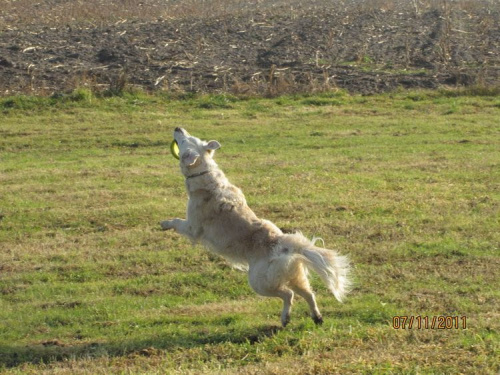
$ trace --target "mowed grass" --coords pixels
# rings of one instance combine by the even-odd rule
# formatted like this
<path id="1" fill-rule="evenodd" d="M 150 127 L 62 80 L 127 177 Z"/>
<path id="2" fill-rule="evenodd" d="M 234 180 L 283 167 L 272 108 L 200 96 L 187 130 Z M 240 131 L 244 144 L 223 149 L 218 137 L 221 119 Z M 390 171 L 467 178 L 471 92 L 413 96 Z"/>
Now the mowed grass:
<path id="1" fill-rule="evenodd" d="M 464 95 L 460 92 L 412 92 L 364 97 L 335 93 L 307 96 L 239 100 L 229 96 L 187 97 L 183 99 L 138 94 L 99 99 L 82 90 L 58 99 L 23 97 L 0 99 L 0 370 L 6 373 L 207 373 L 282 374 L 315 373 L 495 374 L 500 370 L 499 216 L 500 97 Z M 305 302 L 297 297 L 288 328 L 279 328 L 280 301 L 256 296 L 247 284 L 246 275 L 174 233 L 159 231 L 159 220 L 184 216 L 187 197 L 176 160 L 168 153 L 174 127 L 181 125 L 200 138 L 219 140 L 223 146 L 215 158 L 230 180 L 242 189 L 255 212 L 286 230 L 301 230 L 306 236 L 321 236 L 327 246 L 350 256 L 354 269 L 355 287 L 344 304 L 337 303 L 315 275 L 312 279 L 325 324 L 317 328 L 310 320 Z M 466 328 L 438 329 L 393 329 L 393 316 L 441 316 L 466 317 Z"/>

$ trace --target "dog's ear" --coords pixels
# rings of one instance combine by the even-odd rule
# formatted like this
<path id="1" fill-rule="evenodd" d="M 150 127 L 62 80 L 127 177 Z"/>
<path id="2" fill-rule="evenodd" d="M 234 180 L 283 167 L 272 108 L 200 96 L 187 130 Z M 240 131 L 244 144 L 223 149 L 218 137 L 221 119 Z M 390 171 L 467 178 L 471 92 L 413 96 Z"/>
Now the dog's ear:
<path id="1" fill-rule="evenodd" d="M 205 145 L 205 149 L 210 151 L 214 151 L 220 148 L 221 146 L 219 142 L 214 140 L 211 140 Z"/>
<path id="2" fill-rule="evenodd" d="M 199 160 L 200 155 L 199 154 L 192 151 L 188 151 L 187 153 L 183 154 L 182 158 L 182 162 L 187 166 L 189 167 L 193 167 L 198 164 L 197 163 Z"/>

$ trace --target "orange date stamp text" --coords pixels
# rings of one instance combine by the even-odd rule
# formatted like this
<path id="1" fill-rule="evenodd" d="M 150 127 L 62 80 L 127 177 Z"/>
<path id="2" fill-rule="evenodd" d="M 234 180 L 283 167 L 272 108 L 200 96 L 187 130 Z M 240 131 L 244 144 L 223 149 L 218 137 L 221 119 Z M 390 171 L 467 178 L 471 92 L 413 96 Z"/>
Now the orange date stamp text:
<path id="1" fill-rule="evenodd" d="M 438 316 L 419 316 L 410 315 L 408 316 L 394 316 L 392 320 L 392 327 L 395 329 L 462 329 L 467 329 L 467 316 L 444 316 L 446 315 Z"/>

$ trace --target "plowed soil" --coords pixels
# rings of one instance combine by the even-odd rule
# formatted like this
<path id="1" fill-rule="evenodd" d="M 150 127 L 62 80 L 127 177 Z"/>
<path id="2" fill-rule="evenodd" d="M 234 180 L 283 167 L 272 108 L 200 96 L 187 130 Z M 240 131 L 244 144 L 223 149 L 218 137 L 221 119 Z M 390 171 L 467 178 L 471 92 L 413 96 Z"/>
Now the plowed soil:
<path id="1" fill-rule="evenodd" d="M 103 26 L 93 26 L 88 24 L 24 25 L 8 24 L 0 34 L 0 94 L 28 93 L 50 94 L 71 91 L 77 87 L 88 86 L 97 90 L 119 90 L 136 87 L 148 90 L 211 92 L 226 92 L 240 94 L 274 95 L 293 92 L 308 92 L 340 88 L 356 93 L 368 94 L 403 88 L 434 88 L 444 85 L 472 85 L 477 84 L 500 85 L 500 6 L 486 0 L 475 5 L 455 7 L 443 5 L 418 9 L 406 4 L 387 7 L 368 7 L 357 1 L 348 6 L 278 7 L 271 11 L 253 10 L 221 15 L 143 20 L 126 19 Z"/>

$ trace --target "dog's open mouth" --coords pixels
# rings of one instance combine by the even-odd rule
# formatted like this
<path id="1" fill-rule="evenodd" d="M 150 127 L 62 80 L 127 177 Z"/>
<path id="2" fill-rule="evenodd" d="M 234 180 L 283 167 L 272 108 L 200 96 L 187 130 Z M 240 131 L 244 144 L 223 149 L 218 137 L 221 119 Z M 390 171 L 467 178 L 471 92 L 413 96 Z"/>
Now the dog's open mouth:
<path id="1" fill-rule="evenodd" d="M 170 150 L 172 154 L 174 157 L 175 158 L 179 160 L 179 148 L 176 140 L 174 139 L 171 144 L 170 146 Z"/>

